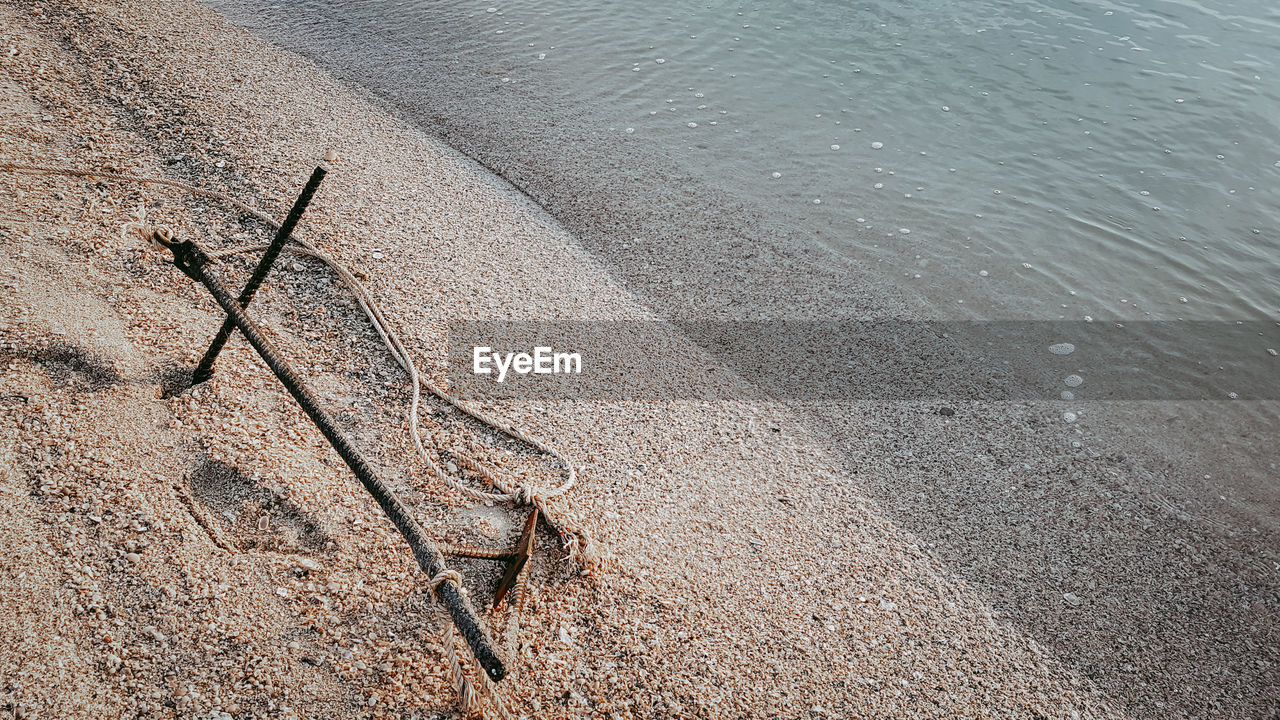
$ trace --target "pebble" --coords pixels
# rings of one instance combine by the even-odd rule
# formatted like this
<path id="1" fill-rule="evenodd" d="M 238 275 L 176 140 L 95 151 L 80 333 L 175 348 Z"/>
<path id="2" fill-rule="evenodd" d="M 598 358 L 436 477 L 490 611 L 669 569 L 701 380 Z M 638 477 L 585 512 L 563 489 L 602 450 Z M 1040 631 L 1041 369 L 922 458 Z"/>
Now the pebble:
<path id="1" fill-rule="evenodd" d="M 1080 387 L 1084 382 L 1082 377 L 1073 373 L 1064 378 L 1064 384 L 1072 388 Z"/>
<path id="2" fill-rule="evenodd" d="M 871 143 L 871 147 L 874 149 L 882 149 L 884 146 L 882 142 L 876 141 Z"/>
<path id="3" fill-rule="evenodd" d="M 1068 592 L 1063 594 L 1063 601 L 1070 606 L 1077 607 L 1083 604 L 1083 600 L 1073 593 Z"/>
<path id="4" fill-rule="evenodd" d="M 324 157 L 326 162 L 332 163 L 337 161 L 339 156 L 337 151 L 331 148 L 326 150 Z"/>
<path id="5" fill-rule="evenodd" d="M 772 179 L 777 179 L 782 177 L 782 173 L 774 171 L 771 175 Z"/>
<path id="6" fill-rule="evenodd" d="M 1062 418 L 1067 423 L 1074 423 L 1078 418 L 1077 414 L 1073 412 L 1068 411 L 1063 413 Z"/>
<path id="7" fill-rule="evenodd" d="M 1064 342 L 1051 345 L 1048 349 L 1050 353 L 1063 356 L 1073 353 L 1076 349 L 1074 344 Z"/>
<path id="8" fill-rule="evenodd" d="M 125 559 L 129 562 L 135 564 L 141 562 L 141 557 L 138 553 L 130 552 L 125 555 Z"/>
<path id="9" fill-rule="evenodd" d="M 978 274 L 982 277 L 987 277 L 989 276 L 989 272 L 985 270 L 980 270 Z"/>
<path id="10" fill-rule="evenodd" d="M 1070 401 L 1075 399 L 1075 396 L 1073 392 L 1069 390 L 1065 390 L 1061 392 L 1061 399 L 1065 401 Z"/>
<path id="11" fill-rule="evenodd" d="M 831 144 L 830 149 L 834 151 L 838 151 L 840 149 L 840 145 L 836 144 Z"/>
<path id="12" fill-rule="evenodd" d="M 1267 351 L 1269 355 L 1274 356 L 1272 357 L 1277 356 L 1278 353 L 1276 349 L 1272 348 L 1268 348 Z"/>

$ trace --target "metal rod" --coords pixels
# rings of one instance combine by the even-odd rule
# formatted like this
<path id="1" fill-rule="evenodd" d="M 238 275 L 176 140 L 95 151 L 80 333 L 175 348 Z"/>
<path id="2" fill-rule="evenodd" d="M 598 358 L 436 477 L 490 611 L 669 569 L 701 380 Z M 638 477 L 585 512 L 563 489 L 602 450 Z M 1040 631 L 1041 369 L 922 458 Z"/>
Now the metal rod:
<path id="1" fill-rule="evenodd" d="M 495 610 L 501 603 L 525 566 L 532 553 L 539 514 L 539 510 L 535 506 L 528 517 L 516 550 L 515 554 L 498 586 L 494 597 L 493 606 Z"/>
<path id="2" fill-rule="evenodd" d="M 292 233 L 294 228 L 309 204 L 318 186 L 326 174 L 326 169 L 318 166 L 314 170 L 306 184 L 260 260 L 252 275 L 239 295 L 238 305 L 243 308 L 248 307 Z M 208 380 L 213 375 L 213 366 L 219 354 L 235 328 L 233 321 L 228 316 L 224 321 L 213 341 L 193 373 L 191 384 L 195 386 Z"/>
<path id="3" fill-rule="evenodd" d="M 205 267 L 210 261 L 208 255 L 190 240 L 179 243 L 166 243 L 174 255 L 175 265 L 187 275 L 205 286 L 237 329 L 242 333 L 344 460 L 369 493 L 374 497 L 408 543 L 422 570 L 433 578 L 446 569 L 443 556 L 412 517 L 408 509 L 377 476 L 368 462 L 336 425 L 295 371 L 281 358 L 272 344 L 218 279 L 208 274 Z M 437 594 L 478 661 L 492 680 L 499 681 L 506 675 L 504 665 L 493 649 L 493 643 L 480 625 L 472 607 L 451 579 L 438 584 Z"/>

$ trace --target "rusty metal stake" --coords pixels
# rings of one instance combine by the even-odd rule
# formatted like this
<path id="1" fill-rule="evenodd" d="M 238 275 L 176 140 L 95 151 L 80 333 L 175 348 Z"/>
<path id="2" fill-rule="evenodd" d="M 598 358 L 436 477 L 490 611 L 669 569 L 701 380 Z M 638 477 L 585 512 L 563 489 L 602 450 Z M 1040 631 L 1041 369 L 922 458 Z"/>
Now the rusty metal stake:
<path id="1" fill-rule="evenodd" d="M 493 607 L 497 608 L 506 596 L 510 588 L 514 586 L 517 578 L 531 556 L 539 514 L 539 510 L 534 506 L 527 520 L 519 542 L 508 567 L 495 592 Z"/>
<path id="2" fill-rule="evenodd" d="M 294 228 L 309 204 L 318 186 L 326 174 L 326 169 L 318 166 L 314 170 L 299 196 L 277 232 L 239 296 L 238 305 L 242 308 L 247 308 L 291 235 Z M 207 351 L 193 372 L 191 382 L 192 387 L 208 380 L 213 375 L 213 366 L 219 354 L 235 328 L 233 321 L 228 317 L 224 322 Z"/>
<path id="3" fill-rule="evenodd" d="M 204 285 L 227 315 L 228 319 L 246 338 L 343 459 L 407 541 L 423 571 L 432 579 L 446 569 L 444 559 L 439 549 L 431 542 L 403 504 L 377 476 L 368 462 L 341 431 L 294 370 L 281 358 L 272 344 L 221 282 L 205 270 L 211 258 L 192 241 L 177 242 L 167 241 L 165 245 L 173 252 L 175 265 L 189 277 Z M 438 584 L 436 593 L 478 661 L 492 680 L 500 681 L 506 674 L 503 664 L 493 649 L 493 643 L 479 623 L 472 607 L 451 579 Z"/>

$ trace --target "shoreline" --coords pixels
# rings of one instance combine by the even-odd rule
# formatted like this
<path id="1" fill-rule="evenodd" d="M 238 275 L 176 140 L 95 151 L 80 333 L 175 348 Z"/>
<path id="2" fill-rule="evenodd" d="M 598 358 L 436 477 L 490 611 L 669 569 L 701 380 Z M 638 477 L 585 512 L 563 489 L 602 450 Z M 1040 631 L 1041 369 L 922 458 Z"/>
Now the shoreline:
<path id="1" fill-rule="evenodd" d="M 3 335 L 14 366 L 0 395 L 27 397 L 6 412 L 4 491 L 15 506 L 1 570 L 10 582 L 29 567 L 41 592 L 26 598 L 6 587 L 13 627 L 31 628 L 0 661 L 46 668 L 76 662 L 66 698 L 50 698 L 28 679 L 0 700 L 72 716 L 227 712 L 336 717 L 454 712 L 438 639 L 439 619 L 395 536 L 241 343 L 233 343 L 213 384 L 189 398 L 154 399 L 157 373 L 193 359 L 218 319 L 207 300 L 169 265 L 117 237 L 137 204 L 178 228 L 237 244 L 252 233 L 218 209 L 177 194 L 96 183 L 0 174 L 0 191 L 30 222 L 4 221 L 7 280 Z M 530 605 L 512 651 L 516 677 L 501 687 L 516 716 L 749 717 L 766 714 L 844 717 L 1144 717 L 1156 710 L 1141 694 L 1127 709 L 1079 672 L 1079 647 L 1060 660 L 1053 615 L 1089 612 L 1106 601 L 1077 591 L 1083 572 L 1044 593 L 1057 609 L 1007 621 L 921 538 L 886 517 L 870 485 L 894 472 L 902 437 L 945 476 L 979 459 L 990 478 L 1022 474 L 1013 459 L 1051 432 L 1036 408 L 974 408 L 971 419 L 926 418 L 920 406 L 833 408 L 839 418 L 817 423 L 785 406 L 510 402 L 502 413 L 566 446 L 582 466 L 582 479 L 566 506 L 611 548 L 617 564 L 586 578 L 563 562 L 553 536 L 541 537 Z M 300 231 L 366 274 L 371 289 L 401 325 L 413 355 L 433 368 L 450 317 L 539 316 L 539 306 L 588 319 L 651 318 L 654 311 L 575 238 L 512 188 L 297 57 L 234 29 L 205 7 L 175 2 L 150 8 L 61 2 L 34 16 L 0 5 L 6 40 L 21 50 L 4 62 L 6 162 L 61 157 L 68 163 L 168 175 L 220 189 L 281 214 L 310 167 L 330 147 L 340 156 Z M 498 544 L 520 524 L 506 509 L 474 508 L 412 469 L 401 413 L 403 381 L 359 316 L 316 266 L 281 272 L 258 306 L 359 436 L 411 497 L 427 530 L 458 543 Z M 1147 471 L 1131 462 L 1036 456 L 1023 461 L 1081 474 L 1130 503 Z M 84 369 L 34 349 L 70 343 L 123 380 L 99 387 Z M 1265 667 L 1254 669 L 1259 696 L 1218 705 L 1219 717 L 1242 716 L 1278 695 Z M 1198 528 L 1177 526 L 1171 537 L 1197 536 L 1236 577 L 1237 547 Z M 190 477 L 243 477 L 244 497 L 202 496 Z M 281 532 L 253 533 L 243 503 L 261 502 Z M 998 510 L 970 543 L 977 555 L 989 550 L 1006 516 Z M 462 566 L 475 593 L 492 583 L 493 567 L 475 563 Z M 906 464 L 893 494 L 937 477 Z M 934 509 L 921 523 L 962 531 L 965 519 Z M 956 476 L 969 494 L 1000 493 L 999 482 Z M 832 454 L 831 427 L 857 451 Z M 115 427 L 141 431 L 121 448 Z M 988 451 L 961 451 L 975 433 Z M 1179 518 L 1153 517 L 1150 528 L 1164 529 Z M 504 466 L 521 462 L 498 452 L 490 460 Z M 40 489 L 55 474 L 64 493 Z M 50 293 L 49 277 L 73 291 Z M 990 438 L 1018 427 L 1008 444 Z M 1075 551 L 1050 549 L 1069 563 Z"/>
<path id="2" fill-rule="evenodd" d="M 958 432 L 934 429 L 926 404 L 852 403 L 838 411 L 801 404 L 794 409 L 863 495 L 981 590 L 983 598 L 1143 717 L 1162 717 L 1174 706 L 1190 716 L 1220 716 L 1222 687 L 1203 678 L 1203 667 L 1231 667 L 1242 679 L 1225 707 L 1262 707 L 1280 691 L 1269 665 L 1249 665 L 1237 648 L 1272 645 L 1273 628 L 1226 600 L 1237 585 L 1268 607 L 1275 580 L 1262 569 L 1277 558 L 1257 549 L 1275 545 L 1279 496 L 1272 476 L 1280 456 L 1268 438 L 1280 424 L 1280 403 L 1125 401 L 1077 399 L 1073 402 L 995 403 L 976 407 Z M 665 155 L 648 156 L 631 140 L 620 142 L 618 152 L 579 152 L 574 139 L 593 149 L 603 129 L 571 122 L 528 123 L 518 104 L 502 101 L 514 91 L 499 79 L 519 74 L 477 49 L 457 69 L 441 54 L 430 84 L 417 91 L 381 77 L 365 56 L 394 65 L 397 55 L 335 37 L 333 30 L 277 19 L 287 38 L 269 24 L 262 34 L 309 56 L 312 60 L 463 151 L 532 196 L 656 313 L 674 318 L 808 318 L 929 315 L 929 308 L 912 307 L 870 272 L 855 270 L 781 229 L 733 195 L 695 182 Z M 1100 598 L 1083 630 L 1079 619 L 1055 607 L 1074 584 Z M 921 337 L 923 369 L 947 362 L 951 349 Z M 907 465 L 893 457 L 905 447 L 928 462 Z M 574 108 L 553 105 L 547 115 L 572 120 Z M 1191 562 L 1169 546 L 1201 548 Z M 1097 385 L 1087 381 L 1083 398 L 1105 397 Z M 982 528 L 958 543 L 955 528 Z M 1082 418 L 1074 427 L 1062 425 L 1065 411 Z M 1007 537 L 1022 537 L 1022 547 L 1010 549 Z M 344 28 L 338 16 L 325 17 L 332 28 Z M 1085 517 L 1072 516 L 1079 505 L 1091 508 Z M 466 37 L 441 46 L 472 45 Z M 984 482 L 970 476 L 992 472 Z"/>

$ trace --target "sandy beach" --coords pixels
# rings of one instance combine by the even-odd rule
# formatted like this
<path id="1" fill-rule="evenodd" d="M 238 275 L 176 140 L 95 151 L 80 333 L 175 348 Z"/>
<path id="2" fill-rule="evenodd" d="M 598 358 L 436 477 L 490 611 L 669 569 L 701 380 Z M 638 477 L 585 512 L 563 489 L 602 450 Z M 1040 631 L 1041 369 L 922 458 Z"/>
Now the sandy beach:
<path id="1" fill-rule="evenodd" d="M 584 567 L 545 525 L 536 538 L 524 611 L 482 612 L 511 671 L 495 690 L 513 718 L 1273 718 L 1280 707 L 1280 548 L 1277 541 L 1274 434 L 1243 421 L 1217 430 L 1242 439 L 1228 466 L 1196 444 L 1170 441 L 1155 425 L 1202 437 L 1205 422 L 1176 404 L 1087 405 L 1080 423 L 1064 424 L 1056 403 L 971 402 L 941 414 L 936 401 L 763 402 L 540 400 L 494 402 L 485 410 L 554 444 L 578 465 L 577 485 L 549 506 L 597 542 L 603 562 Z M 222 319 L 210 297 L 160 252 L 121 228 L 140 217 L 214 250 L 266 241 L 268 230 L 221 203 L 170 188 L 96 178 L 0 171 L 0 577 L 0 718 L 459 718 L 442 636 L 446 623 L 404 541 L 249 346 L 233 339 L 209 384 L 166 398 L 165 381 L 197 361 Z M 261 41 L 195 2 L 0 1 L 0 163 L 72 167 L 174 180 L 228 194 L 280 218 L 317 163 L 331 170 L 297 231 L 358 273 L 428 377 L 439 380 L 451 320 L 665 320 L 709 282 L 712 266 L 688 261 L 688 277 L 644 281 L 606 248 L 608 221 L 548 196 L 532 197 L 311 61 Z M 252 309 L 432 537 L 454 544 L 504 549 L 516 541 L 528 509 L 476 502 L 425 473 L 406 430 L 407 380 L 334 274 L 314 259 L 286 254 Z M 750 264 L 812 279 L 812 295 L 797 296 L 754 274 L 738 288 L 759 306 L 812 313 L 826 291 L 861 311 L 908 313 L 910 308 L 804 256 L 765 246 Z M 434 439 L 474 443 L 484 464 L 549 485 L 559 476 L 548 459 L 431 399 L 422 422 Z M 486 560 L 455 561 L 479 608 L 488 606 L 502 567 Z M 716 361 L 671 325 L 669 341 L 701 384 Z M 646 259 L 663 268 L 697 252 L 695 227 Z M 231 257 L 219 272 L 234 286 L 248 277 L 248 262 Z M 1224 490 L 1222 476 L 1246 478 Z"/>

